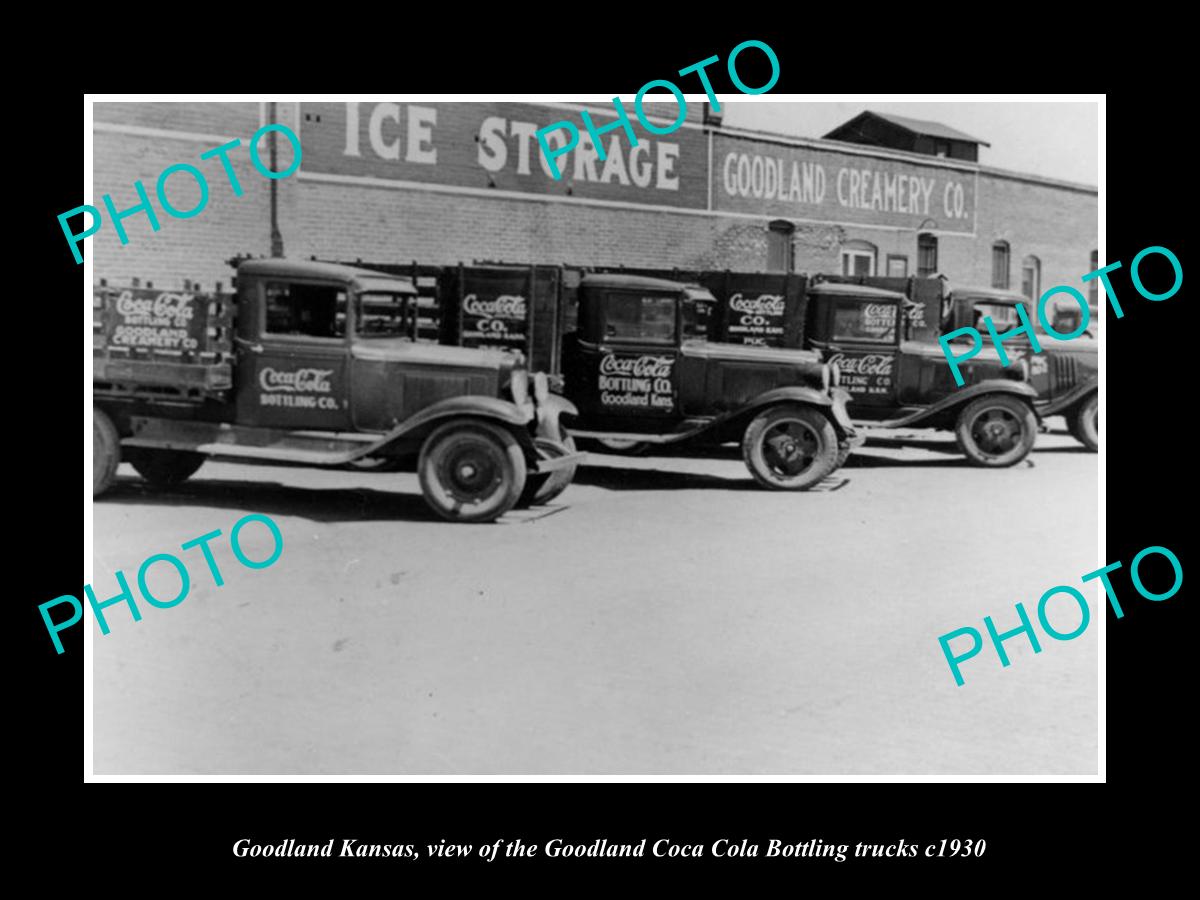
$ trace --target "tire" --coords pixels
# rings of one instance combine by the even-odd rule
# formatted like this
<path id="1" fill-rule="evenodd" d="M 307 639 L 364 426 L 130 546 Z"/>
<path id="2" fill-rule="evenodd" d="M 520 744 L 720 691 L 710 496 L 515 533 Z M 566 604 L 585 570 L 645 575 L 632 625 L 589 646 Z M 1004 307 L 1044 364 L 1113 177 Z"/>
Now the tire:
<path id="1" fill-rule="evenodd" d="M 529 475 L 525 488 L 517 504 L 518 508 L 546 504 L 554 500 L 572 483 L 577 469 L 577 464 L 564 468 L 554 470 L 544 475 L 534 474 Z M 566 435 L 562 444 L 543 438 L 538 438 L 535 442 L 540 454 L 546 458 L 557 458 L 577 452 L 573 437 Z"/>
<path id="2" fill-rule="evenodd" d="M 838 452 L 838 438 L 832 423 L 822 412 L 810 407 L 789 404 L 771 407 L 754 418 L 744 433 L 742 444 L 746 466 L 759 484 L 773 490 L 804 490 L 818 483 L 835 469 Z"/>
<path id="3" fill-rule="evenodd" d="M 120 440 L 117 430 L 108 414 L 98 407 L 93 406 L 93 498 L 100 496 L 112 486 L 121 457 Z"/>
<path id="4" fill-rule="evenodd" d="M 457 522 L 491 522 L 510 510 L 519 499 L 526 485 L 527 469 L 523 451 L 513 434 L 505 428 L 485 421 L 455 420 L 437 427 L 423 443 L 418 462 L 419 480 L 426 503 L 442 518 Z"/>
<path id="5" fill-rule="evenodd" d="M 1037 432 L 1037 418 L 1030 404 L 1014 397 L 1002 394 L 992 394 L 977 399 L 965 405 L 954 428 L 959 447 L 973 465 L 995 468 L 1012 466 L 1024 459 L 1033 448 Z"/>
<path id="6" fill-rule="evenodd" d="M 1098 451 L 1098 393 L 1091 395 L 1073 411 L 1068 420 L 1071 434 L 1088 449 L 1094 452 Z"/>
<path id="7" fill-rule="evenodd" d="M 154 488 L 170 488 L 183 483 L 202 466 L 206 458 L 203 454 L 187 451 L 138 447 L 127 447 L 124 452 L 124 458 Z"/>

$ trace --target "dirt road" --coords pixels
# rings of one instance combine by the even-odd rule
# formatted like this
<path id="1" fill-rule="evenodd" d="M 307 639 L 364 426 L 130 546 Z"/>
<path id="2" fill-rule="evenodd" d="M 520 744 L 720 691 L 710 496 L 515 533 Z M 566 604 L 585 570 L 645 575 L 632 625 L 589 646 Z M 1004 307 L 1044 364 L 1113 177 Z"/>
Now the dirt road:
<path id="1" fill-rule="evenodd" d="M 151 493 L 125 465 L 115 491 L 95 505 L 95 586 L 102 599 L 116 592 L 114 569 L 134 578 L 141 560 L 255 512 L 276 520 L 286 542 L 278 563 L 258 572 L 239 566 L 223 537 L 214 547 L 226 584 L 216 588 L 194 550 L 192 594 L 172 610 L 144 607 L 141 623 L 112 607 L 108 637 L 94 630 L 94 753 L 96 774 L 221 773 L 291 774 L 694 773 L 1095 773 L 1097 747 L 1095 590 L 1088 589 L 1094 623 L 1079 640 L 1045 641 L 1037 656 L 1023 637 L 1006 643 L 1013 665 L 1003 669 L 990 648 L 964 665 L 965 687 L 955 686 L 936 637 L 992 614 L 1001 630 L 1017 626 L 1016 600 L 1033 610 L 1043 590 L 1097 568 L 1097 459 L 1063 434 L 1042 434 L 1030 464 L 993 472 L 968 467 L 944 436 L 919 435 L 917 446 L 874 440 L 821 490 L 792 494 L 758 490 L 733 449 L 710 456 L 629 458 L 596 454 L 556 505 L 487 526 L 447 525 L 427 511 L 412 475 L 207 463 L 190 483 L 167 493 Z M 269 555 L 267 532 L 247 529 L 247 551 L 254 559 Z M 175 595 L 165 572 L 162 593 Z"/>

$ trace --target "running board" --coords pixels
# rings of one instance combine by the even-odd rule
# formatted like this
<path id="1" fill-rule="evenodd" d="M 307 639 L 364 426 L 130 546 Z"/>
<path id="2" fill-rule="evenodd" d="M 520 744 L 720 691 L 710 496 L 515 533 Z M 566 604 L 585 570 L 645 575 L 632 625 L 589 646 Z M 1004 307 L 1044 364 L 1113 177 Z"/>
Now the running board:
<path id="1" fill-rule="evenodd" d="M 131 417 L 133 435 L 121 441 L 122 446 L 183 450 L 196 452 L 215 457 L 247 458 L 300 463 L 311 465 L 340 465 L 369 454 L 383 436 L 335 432 L 304 432 L 203 422 Z"/>

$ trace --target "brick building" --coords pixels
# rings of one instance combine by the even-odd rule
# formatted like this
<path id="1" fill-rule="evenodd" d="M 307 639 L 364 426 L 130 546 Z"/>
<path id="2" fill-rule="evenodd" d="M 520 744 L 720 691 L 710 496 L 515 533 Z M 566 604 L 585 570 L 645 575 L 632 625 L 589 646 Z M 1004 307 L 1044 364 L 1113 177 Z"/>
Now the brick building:
<path id="1" fill-rule="evenodd" d="M 579 108 L 559 103 L 107 103 L 94 104 L 94 202 L 109 193 L 119 211 L 139 202 L 132 183 L 140 178 L 158 211 L 161 229 L 156 233 L 141 212 L 124 220 L 130 243 L 122 247 L 110 222 L 86 243 L 95 260 L 95 277 L 121 283 L 135 276 L 161 287 L 181 287 L 184 280 L 228 283 L 232 271 L 224 261 L 235 254 L 270 255 L 272 248 L 272 183 L 279 236 L 287 256 L 376 262 L 444 264 L 479 261 L 754 271 L 831 272 L 898 275 L 942 273 L 955 282 L 1002 286 L 1035 294 L 1057 283 L 1078 285 L 1080 276 L 1096 266 L 1098 197 L 1094 187 L 995 169 L 964 159 L 827 139 L 805 139 L 747 132 L 703 121 L 703 106 L 692 103 L 683 126 L 669 135 L 640 134 L 635 148 L 619 128 L 603 135 L 608 158 L 601 162 L 582 127 L 581 146 L 558 159 L 564 177 L 554 180 L 533 136 L 536 129 L 565 118 L 579 123 Z M 275 120 L 299 133 L 303 154 L 299 172 L 271 183 L 254 170 L 246 146 L 257 128 Z M 170 218 L 158 205 L 154 185 L 163 169 L 183 161 L 199 167 L 209 182 L 208 205 L 191 219 Z M 201 200 L 196 181 L 181 172 L 168 179 L 168 197 L 176 209 L 189 210 Z M 245 194 L 235 197 L 219 159 L 198 156 L 236 137 L 243 141 L 228 157 Z M 659 125 L 670 124 L 676 107 L 646 105 Z M 279 137 L 279 170 L 293 160 L 289 142 Z M 597 107 L 592 116 L 600 127 L 613 119 Z"/>

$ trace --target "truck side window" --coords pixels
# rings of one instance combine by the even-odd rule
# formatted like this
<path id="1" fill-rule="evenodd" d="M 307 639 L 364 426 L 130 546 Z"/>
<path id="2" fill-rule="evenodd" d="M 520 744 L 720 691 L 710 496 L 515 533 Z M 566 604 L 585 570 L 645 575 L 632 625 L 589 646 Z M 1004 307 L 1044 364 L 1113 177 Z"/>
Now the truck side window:
<path id="1" fill-rule="evenodd" d="M 280 282 L 271 282 L 266 285 L 266 332 L 272 334 L 332 338 L 342 338 L 346 331 L 346 291 L 336 286 L 295 284 Z"/>
<path id="2" fill-rule="evenodd" d="M 896 337 L 897 307 L 896 303 L 882 303 L 856 299 L 840 299 L 835 309 L 834 339 L 865 341 L 888 343 L 894 342 Z"/>
<path id="3" fill-rule="evenodd" d="M 652 343 L 674 343 L 676 331 L 675 314 L 676 297 L 670 296 L 651 296 L 628 293 L 609 293 L 605 310 L 605 339 Z"/>

